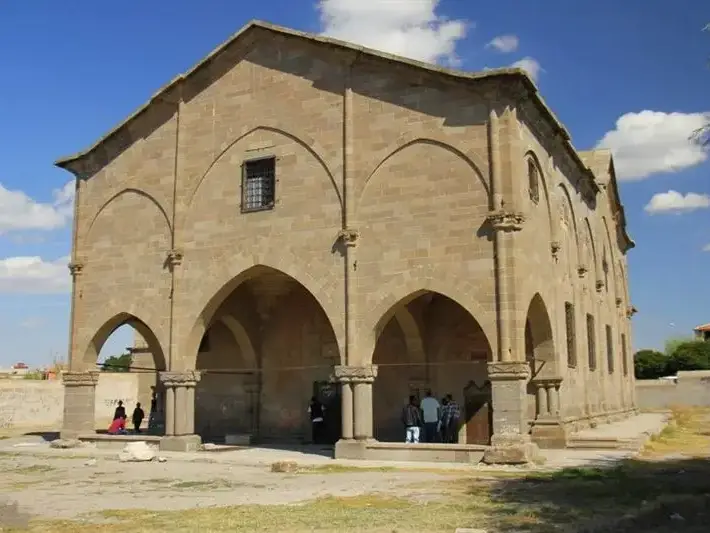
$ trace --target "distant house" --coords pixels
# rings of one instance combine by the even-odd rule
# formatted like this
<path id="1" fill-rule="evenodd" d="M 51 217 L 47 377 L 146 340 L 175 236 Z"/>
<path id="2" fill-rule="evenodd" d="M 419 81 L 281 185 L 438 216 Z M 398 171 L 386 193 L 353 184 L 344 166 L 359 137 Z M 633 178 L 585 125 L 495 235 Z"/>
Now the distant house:
<path id="1" fill-rule="evenodd" d="M 705 324 L 701 325 L 694 328 L 695 337 L 699 340 L 710 341 L 710 322 Z"/>

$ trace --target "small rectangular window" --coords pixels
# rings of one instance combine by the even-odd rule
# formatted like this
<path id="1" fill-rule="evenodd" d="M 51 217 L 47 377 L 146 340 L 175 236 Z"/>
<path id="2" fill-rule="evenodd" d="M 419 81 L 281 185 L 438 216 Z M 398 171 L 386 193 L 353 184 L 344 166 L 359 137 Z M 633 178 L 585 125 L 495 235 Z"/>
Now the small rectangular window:
<path id="1" fill-rule="evenodd" d="M 622 362 L 623 372 L 624 376 L 627 376 L 629 371 L 629 363 L 627 357 L 626 335 L 621 333 L 621 342 L 622 358 Z"/>
<path id="2" fill-rule="evenodd" d="M 276 157 L 263 158 L 247 161 L 243 165 L 242 192 L 242 212 L 249 212 L 272 209 L 275 202 L 275 169 Z"/>
<path id="3" fill-rule="evenodd" d="M 606 335 L 607 361 L 608 371 L 611 375 L 614 372 L 615 368 L 613 343 L 613 339 L 612 330 L 611 326 L 608 325 L 605 327 Z"/>
<path id="4" fill-rule="evenodd" d="M 574 306 L 571 302 L 566 302 L 565 305 L 566 339 L 567 345 L 567 354 L 568 366 L 574 368 L 577 364 L 576 341 L 576 334 L 575 313 Z"/>
<path id="5" fill-rule="evenodd" d="M 587 334 L 588 348 L 588 362 L 590 370 L 596 370 L 597 363 L 596 362 L 596 350 L 595 327 L 595 323 L 594 318 L 591 314 L 587 314 L 586 317 Z"/>

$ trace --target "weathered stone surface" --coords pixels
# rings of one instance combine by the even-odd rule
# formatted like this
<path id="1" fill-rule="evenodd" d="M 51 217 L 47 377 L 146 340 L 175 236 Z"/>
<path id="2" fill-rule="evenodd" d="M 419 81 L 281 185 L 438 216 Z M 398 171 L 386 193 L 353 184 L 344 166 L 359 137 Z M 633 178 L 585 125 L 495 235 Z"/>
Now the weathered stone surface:
<path id="1" fill-rule="evenodd" d="M 482 410 L 472 431 L 462 426 L 458 438 L 486 442 L 491 432 L 521 436 L 536 417 L 536 397 L 526 387 L 531 377 L 560 376 L 558 417 L 581 424 L 593 414 L 628 410 L 635 405 L 630 358 L 630 323 L 623 314 L 630 306 L 625 253 L 631 246 L 608 151 L 575 152 L 566 133 L 521 74 L 449 74 L 404 63 L 278 29 L 251 28 L 194 73 L 181 77 L 142 111 L 87 152 L 60 162 L 78 176 L 74 263 L 83 265 L 74 279 L 71 368 L 92 369 L 100 346 L 115 328 L 126 322 L 138 329 L 164 378 L 166 431 L 173 434 L 160 447 L 190 448 L 197 442 L 190 434 L 250 433 L 266 440 L 309 441 L 308 400 L 316 391 L 328 401 L 327 416 L 338 417 L 337 382 L 351 384 L 354 438 L 403 440 L 400 411 L 410 394 L 452 394 L 459 405 L 492 410 L 493 428 Z M 244 180 L 248 162 L 272 160 L 273 194 L 258 210 L 249 205 L 256 190 Z M 89 416 L 89 397 L 77 397 L 65 414 L 66 428 L 83 428 Z"/>
<path id="2" fill-rule="evenodd" d="M 84 447 L 84 443 L 77 439 L 69 439 L 59 438 L 61 439 L 56 439 L 50 442 L 50 448 L 65 449 Z"/>

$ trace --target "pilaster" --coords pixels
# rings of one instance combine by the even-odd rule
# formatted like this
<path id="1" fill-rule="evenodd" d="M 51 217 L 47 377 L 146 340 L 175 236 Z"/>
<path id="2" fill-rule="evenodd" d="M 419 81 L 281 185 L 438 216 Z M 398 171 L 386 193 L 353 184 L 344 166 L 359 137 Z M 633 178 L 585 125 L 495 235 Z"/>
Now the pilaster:
<path id="1" fill-rule="evenodd" d="M 99 371 L 91 371 L 87 372 L 62 372 L 62 379 L 64 387 L 64 404 L 63 423 L 61 433 L 61 438 L 73 439 L 84 433 L 95 433 L 95 390 L 99 377 Z"/>
<path id="2" fill-rule="evenodd" d="M 194 434 L 195 396 L 195 388 L 201 377 L 201 373 L 194 371 L 186 372 L 160 372 L 159 376 L 166 392 L 165 419 L 166 436 L 160 441 L 160 450 L 173 451 L 194 451 L 200 448 L 201 438 Z"/>
<path id="3" fill-rule="evenodd" d="M 532 442 L 528 433 L 527 408 L 527 392 L 526 387 L 530 372 L 528 363 L 521 361 L 500 361 L 488 363 L 488 377 L 491 384 L 493 411 L 493 434 L 490 447 L 486 451 L 483 458 L 484 462 L 490 464 L 522 464 L 539 461 L 539 448 Z"/>

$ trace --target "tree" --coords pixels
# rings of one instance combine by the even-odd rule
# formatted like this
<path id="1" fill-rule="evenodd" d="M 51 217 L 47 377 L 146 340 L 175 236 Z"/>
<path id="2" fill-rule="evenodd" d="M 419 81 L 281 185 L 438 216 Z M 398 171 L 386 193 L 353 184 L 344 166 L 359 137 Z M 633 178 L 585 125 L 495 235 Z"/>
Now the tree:
<path id="1" fill-rule="evenodd" d="M 675 349 L 668 362 L 668 369 L 673 375 L 679 371 L 706 370 L 710 370 L 710 343 L 705 341 L 697 341 L 693 340 L 679 344 Z"/>
<path id="2" fill-rule="evenodd" d="M 102 370 L 108 372 L 128 372 L 132 363 L 132 354 L 128 353 L 126 353 L 116 356 L 111 356 L 107 358 L 103 364 Z"/>
<path id="3" fill-rule="evenodd" d="M 637 352 L 634 356 L 634 370 L 636 379 L 656 379 L 665 376 L 670 375 L 668 368 L 669 357 L 663 353 L 655 350 L 645 349 Z"/>
<path id="4" fill-rule="evenodd" d="M 664 344 L 664 352 L 666 356 L 670 357 L 676 352 L 677 347 L 685 343 L 692 342 L 694 339 L 688 336 L 682 337 L 673 337 L 666 340 Z"/>

